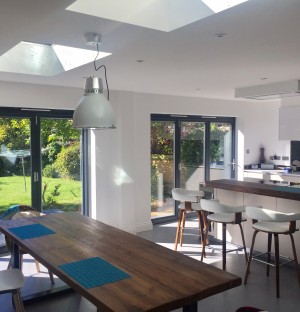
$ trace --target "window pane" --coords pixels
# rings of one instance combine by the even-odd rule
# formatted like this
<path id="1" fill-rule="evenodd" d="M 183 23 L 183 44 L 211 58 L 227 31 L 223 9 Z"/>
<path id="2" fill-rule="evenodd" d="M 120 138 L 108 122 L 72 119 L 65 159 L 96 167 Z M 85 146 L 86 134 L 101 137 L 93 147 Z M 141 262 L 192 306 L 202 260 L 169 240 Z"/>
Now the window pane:
<path id="1" fill-rule="evenodd" d="M 82 186 L 80 172 L 80 132 L 72 127 L 72 120 L 64 119 L 55 119 L 43 118 L 41 121 L 41 137 L 42 159 L 42 203 L 43 209 L 60 209 L 66 211 L 81 211 L 82 195 Z"/>
<path id="2" fill-rule="evenodd" d="M 210 136 L 210 180 L 222 179 L 224 178 L 231 179 L 232 160 L 231 162 L 232 154 L 232 128 L 231 124 L 225 123 L 211 123 Z"/>
<path id="3" fill-rule="evenodd" d="M 0 192 L 6 196 L 0 196 L 0 213 L 11 206 L 16 204 L 31 205 L 31 163 L 30 140 L 30 119 L 26 118 L 0 118 Z"/>
<path id="4" fill-rule="evenodd" d="M 152 122 L 151 127 L 151 217 L 154 218 L 174 215 L 174 203 L 171 192 L 174 184 L 174 158 L 173 154 L 174 144 L 174 122 L 169 122 L 160 121 L 156 122 Z"/>
<path id="5" fill-rule="evenodd" d="M 199 184 L 205 181 L 204 174 L 204 141 L 205 127 L 204 123 L 200 122 L 182 122 L 181 125 L 180 150 L 181 171 L 180 174 L 180 187 L 192 190 L 199 190 Z"/>

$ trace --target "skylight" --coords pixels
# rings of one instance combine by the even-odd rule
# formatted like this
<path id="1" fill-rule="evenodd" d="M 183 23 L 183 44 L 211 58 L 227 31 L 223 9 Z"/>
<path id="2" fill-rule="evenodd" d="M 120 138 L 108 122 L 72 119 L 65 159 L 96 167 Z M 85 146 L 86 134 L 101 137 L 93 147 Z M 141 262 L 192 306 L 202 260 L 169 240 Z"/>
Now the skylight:
<path id="1" fill-rule="evenodd" d="M 200 0 L 204 3 L 211 9 L 216 13 L 217 13 L 230 8 L 237 5 L 247 1 L 249 0 Z"/>
<path id="2" fill-rule="evenodd" d="M 26 74 L 48 76 L 53 76 L 94 61 L 96 55 L 95 51 L 58 45 L 47 45 L 22 41 L 0 57 L 0 71 L 7 72 Z M 98 59 L 108 56 L 112 53 L 99 52 Z"/>
<path id="3" fill-rule="evenodd" d="M 100 17 L 125 23 L 168 32 L 184 26 L 241 3 L 248 0 L 121 0 L 77 0 L 66 9 L 76 12 Z"/>

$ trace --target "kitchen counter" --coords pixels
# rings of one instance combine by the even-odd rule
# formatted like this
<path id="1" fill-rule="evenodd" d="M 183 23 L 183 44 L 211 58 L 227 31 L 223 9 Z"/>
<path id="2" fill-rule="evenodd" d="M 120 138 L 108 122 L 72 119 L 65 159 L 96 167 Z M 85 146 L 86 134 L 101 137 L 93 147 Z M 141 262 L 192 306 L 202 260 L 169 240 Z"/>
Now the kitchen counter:
<path id="1" fill-rule="evenodd" d="M 259 206 L 264 208 L 287 213 L 300 213 L 300 189 L 299 185 L 291 186 L 283 185 L 282 181 L 277 181 L 274 185 L 271 181 L 252 182 L 222 179 L 220 180 L 212 180 L 206 182 L 206 186 L 214 188 L 214 192 L 215 198 L 226 205 L 239 206 Z M 282 254 L 293 259 L 292 250 L 290 247 L 290 239 L 287 235 L 280 238 L 280 250 Z M 247 221 L 243 223 L 246 245 L 250 246 L 253 233 L 252 220 L 245 215 Z M 228 224 L 227 230 L 231 239 L 231 242 L 241 245 L 242 243 L 238 230 L 234 226 L 230 227 Z M 260 235 L 260 239 L 256 243 L 256 250 L 262 252 L 266 252 L 267 240 L 267 235 Z M 294 235 L 297 253 L 300 254 L 300 232 L 296 232 Z M 212 234 L 217 238 L 221 239 L 222 235 L 222 228 L 215 227 Z M 300 180 L 297 173 L 295 179 Z M 294 172 L 287 175 L 293 176 Z M 300 226 L 300 221 L 297 221 L 298 226 Z"/>
<path id="2" fill-rule="evenodd" d="M 206 182 L 206 186 L 215 188 L 220 189 L 245 193 L 274 197 L 300 201 L 300 188 L 291 186 L 284 186 L 280 185 L 251 182 L 232 180 L 223 179 L 221 180 L 212 180 Z"/>

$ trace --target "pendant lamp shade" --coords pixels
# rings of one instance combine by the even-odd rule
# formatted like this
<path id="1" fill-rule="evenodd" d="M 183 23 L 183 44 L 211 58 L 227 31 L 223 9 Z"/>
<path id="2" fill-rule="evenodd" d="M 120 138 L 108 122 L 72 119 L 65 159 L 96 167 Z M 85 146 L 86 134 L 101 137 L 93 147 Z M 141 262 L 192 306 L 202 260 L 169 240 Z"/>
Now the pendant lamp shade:
<path id="1" fill-rule="evenodd" d="M 87 77 L 86 80 L 85 89 L 85 93 L 79 102 L 74 112 L 73 119 L 73 127 L 77 128 L 96 129 L 103 129 L 116 128 L 116 120 L 114 111 L 111 105 L 107 99 L 103 95 L 102 79 L 95 77 Z"/>

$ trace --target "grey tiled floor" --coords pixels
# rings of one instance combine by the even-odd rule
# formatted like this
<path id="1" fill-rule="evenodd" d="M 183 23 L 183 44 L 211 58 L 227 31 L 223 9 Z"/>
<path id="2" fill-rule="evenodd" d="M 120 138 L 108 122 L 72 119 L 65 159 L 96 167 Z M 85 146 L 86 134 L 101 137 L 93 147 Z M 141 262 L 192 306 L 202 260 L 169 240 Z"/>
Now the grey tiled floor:
<path id="1" fill-rule="evenodd" d="M 288 312 L 299 311 L 300 305 L 300 290 L 293 266 L 285 266 L 281 268 L 281 298 L 277 299 L 275 295 L 275 275 L 272 269 L 270 277 L 266 277 L 264 264 L 253 261 L 251 268 L 251 273 L 247 284 L 208 298 L 198 303 L 198 311 L 223 312 L 234 312 L 238 307 L 245 306 L 254 306 L 272 312 L 286 311 Z M 96 308 L 89 302 L 77 294 L 73 293 L 67 295 L 56 297 L 56 298 L 25 305 L 26 312 L 95 312 Z M 33 260 L 29 256 L 25 259 L 24 268 L 24 273 L 27 277 L 25 286 L 23 292 L 25 295 L 31 289 L 39 290 L 50 287 L 50 282 L 47 270 L 43 268 L 41 273 L 37 274 Z M 153 231 L 139 233 L 139 236 L 156 242 L 168 248 L 173 249 L 176 226 L 176 222 L 164 225 L 155 226 Z M 183 247 L 179 247 L 177 251 L 200 260 L 201 252 L 198 236 L 188 235 L 184 237 L 184 243 Z M 240 253 L 232 253 L 227 255 L 227 271 L 243 277 L 245 270 L 245 262 L 244 255 Z M 0 312 L 14 312 L 11 303 L 11 299 L 9 295 L 0 295 Z M 219 251 L 212 252 L 208 251 L 206 262 L 217 267 L 221 268 L 221 259 Z M 6 268 L 8 256 L 4 256 L 0 258 L 0 269 Z M 196 227 L 197 221 L 188 221 L 187 226 Z M 63 283 L 57 279 L 55 285 L 60 285 Z M 178 312 L 182 310 L 175 310 Z"/>

